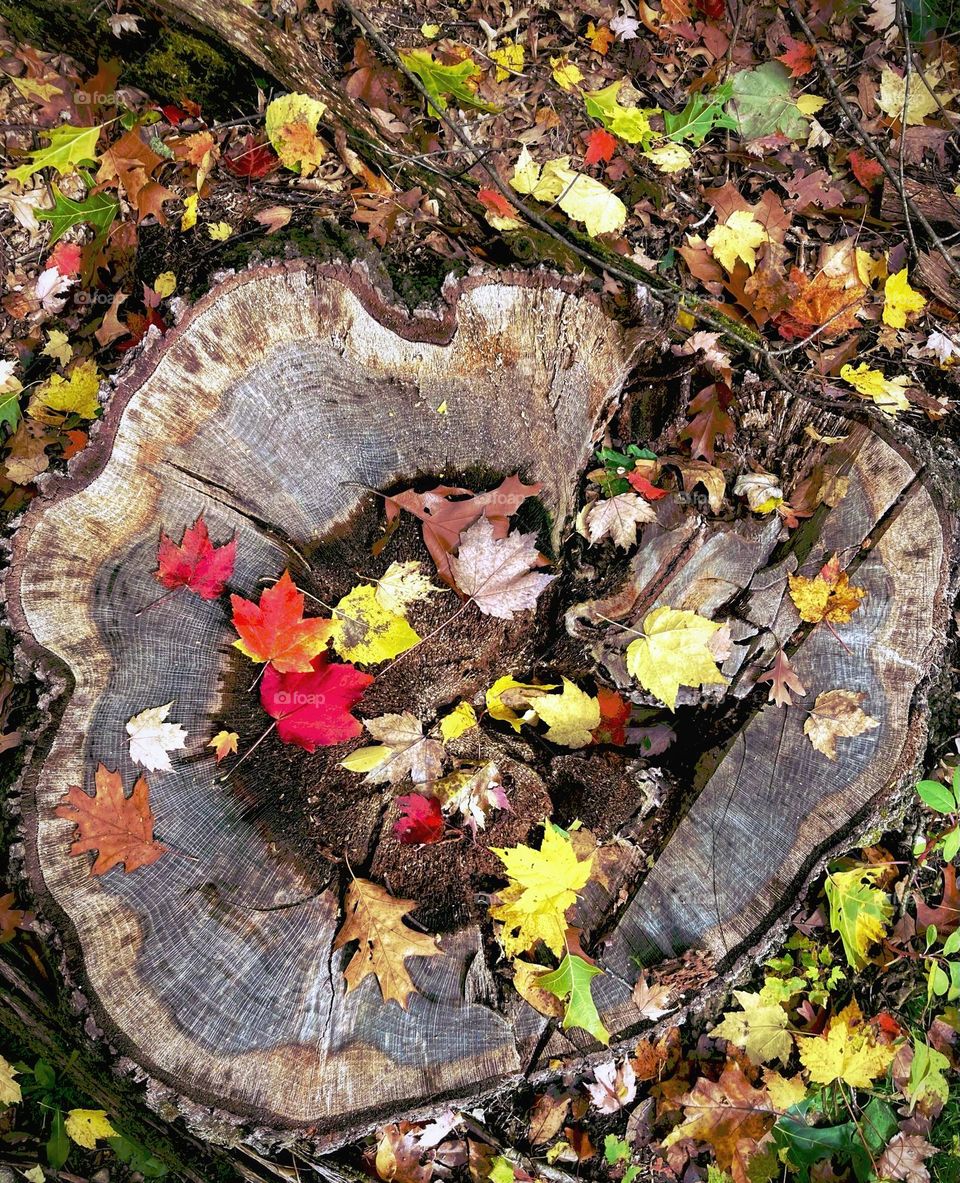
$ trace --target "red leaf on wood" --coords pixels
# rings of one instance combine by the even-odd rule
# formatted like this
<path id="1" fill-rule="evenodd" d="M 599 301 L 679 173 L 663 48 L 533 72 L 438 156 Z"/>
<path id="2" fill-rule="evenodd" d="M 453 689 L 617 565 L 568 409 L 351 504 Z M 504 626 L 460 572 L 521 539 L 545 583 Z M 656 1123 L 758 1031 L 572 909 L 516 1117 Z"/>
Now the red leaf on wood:
<path id="1" fill-rule="evenodd" d="M 157 554 L 158 568 L 154 574 L 165 588 L 174 589 L 184 586 L 204 600 L 213 600 L 220 596 L 233 571 L 236 553 L 236 538 L 220 546 L 213 546 L 201 512 L 191 527 L 185 529 L 179 546 L 162 530 Z"/>
<path id="2" fill-rule="evenodd" d="M 851 151 L 848 158 L 854 177 L 863 188 L 871 190 L 881 181 L 885 174 L 882 165 L 873 158 L 866 155 L 859 149 Z"/>
<path id="3" fill-rule="evenodd" d="M 715 440 L 719 436 L 732 443 L 734 436 L 734 424 L 728 412 L 733 400 L 733 393 L 725 382 L 717 382 L 701 390 L 691 401 L 687 413 L 693 413 L 695 417 L 680 433 L 680 439 L 689 439 L 691 443 L 691 455 L 695 458 L 701 458 L 712 464 L 714 460 Z"/>
<path id="4" fill-rule="evenodd" d="M 602 720 L 592 733 L 592 743 L 622 745 L 626 743 L 626 725 L 631 713 L 631 706 L 615 691 L 606 687 L 598 687 L 597 696 Z"/>
<path id="5" fill-rule="evenodd" d="M 951 863 L 944 865 L 943 873 L 944 879 L 941 901 L 936 907 L 930 907 L 920 897 L 916 895 L 917 918 L 919 926 L 924 929 L 931 924 L 936 926 L 938 935 L 942 938 L 955 931 L 960 925 L 960 891 L 958 891 L 956 867 Z"/>
<path id="6" fill-rule="evenodd" d="M 56 816 L 76 823 L 79 836 L 69 848 L 73 856 L 96 850 L 97 856 L 91 868 L 91 875 L 99 876 L 122 863 L 127 873 L 154 862 L 168 849 L 153 838 L 154 820 L 148 797 L 150 791 L 144 776 L 138 778 L 129 797 L 125 797 L 121 775 L 99 764 L 95 777 L 95 795 L 91 796 L 78 786 L 71 786 L 55 811 Z"/>
<path id="7" fill-rule="evenodd" d="M 515 474 L 504 480 L 497 488 L 481 494 L 475 494 L 469 489 L 439 485 L 423 494 L 407 490 L 386 499 L 387 524 L 393 523 L 402 509 L 421 519 L 424 542 L 437 567 L 439 576 L 451 587 L 457 586 L 449 559 L 459 544 L 461 534 L 484 515 L 494 526 L 494 538 L 505 538 L 509 530 L 509 518 L 526 498 L 540 492 L 541 483 L 525 486 Z"/>
<path id="8" fill-rule="evenodd" d="M 788 35 L 784 39 L 785 51 L 776 58 L 790 69 L 791 77 L 795 78 L 802 77 L 813 69 L 816 62 L 816 53 L 813 45 L 806 41 L 800 41 Z"/>
<path id="9" fill-rule="evenodd" d="M 307 672 L 279 672 L 273 663 L 267 666 L 260 687 L 261 702 L 264 708 L 277 722 L 277 732 L 282 742 L 295 744 L 312 753 L 319 746 L 328 746 L 341 743 L 360 734 L 363 726 L 349 713 L 375 678 L 346 663 L 333 663 L 322 653 L 315 657 Z"/>
<path id="10" fill-rule="evenodd" d="M 655 486 L 638 471 L 633 470 L 625 474 L 626 479 L 636 492 L 648 501 L 655 501 L 667 496 L 668 491 Z"/>
<path id="11" fill-rule="evenodd" d="M 248 133 L 242 141 L 223 157 L 224 166 L 236 176 L 252 179 L 260 179 L 278 167 L 280 162 L 274 150 L 267 144 L 258 143 L 254 135 Z"/>
<path id="12" fill-rule="evenodd" d="M 584 157 L 585 164 L 592 165 L 601 161 L 608 162 L 612 159 L 617 146 L 617 139 L 603 128 L 594 128 L 585 138 L 587 146 L 587 150 Z"/>
<path id="13" fill-rule="evenodd" d="M 442 837 L 444 829 L 444 821 L 440 805 L 436 798 L 425 796 L 421 794 L 410 794 L 396 798 L 401 814 L 400 818 L 394 823 L 393 833 L 402 844 L 432 844 Z"/>
<path id="14" fill-rule="evenodd" d="M 476 196 L 488 211 L 498 217 L 518 217 L 518 211 L 498 190 L 487 188 L 481 188 Z"/>
<path id="15" fill-rule="evenodd" d="M 269 662 L 279 673 L 308 673 L 315 668 L 311 663 L 323 647 L 333 628 L 333 621 L 321 618 L 303 619 L 304 597 L 295 586 L 287 570 L 276 584 L 262 592 L 259 605 L 236 595 L 230 596 L 233 613 L 232 621 L 241 639 L 233 644 L 254 661 Z"/>

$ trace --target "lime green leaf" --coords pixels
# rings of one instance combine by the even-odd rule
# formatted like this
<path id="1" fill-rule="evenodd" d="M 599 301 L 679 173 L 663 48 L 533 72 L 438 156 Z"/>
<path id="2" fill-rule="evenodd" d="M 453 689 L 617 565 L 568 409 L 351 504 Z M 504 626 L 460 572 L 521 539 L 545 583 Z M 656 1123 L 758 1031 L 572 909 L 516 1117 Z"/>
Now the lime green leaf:
<path id="1" fill-rule="evenodd" d="M 69 125 L 61 125 L 42 131 L 50 140 L 49 146 L 34 151 L 29 162 L 7 172 L 7 179 L 25 184 L 33 174 L 45 167 L 53 167 L 60 175 L 73 172 L 78 164 L 88 161 L 92 163 L 96 157 L 96 145 L 103 125 L 76 128 Z"/>
<path id="2" fill-rule="evenodd" d="M 452 66 L 444 65 L 434 59 L 431 53 L 421 49 L 399 54 L 403 65 L 420 79 L 429 97 L 432 107 L 431 114 L 447 110 L 447 97 L 454 99 L 457 103 L 490 112 L 497 110 L 495 106 L 478 100 L 474 91 L 468 84 L 468 80 L 480 75 L 481 71 L 478 65 L 468 58 Z"/>
<path id="3" fill-rule="evenodd" d="M 692 94 L 682 112 L 674 114 L 664 111 L 664 126 L 668 138 L 678 143 L 688 139 L 695 148 L 701 146 L 708 135 L 715 130 L 738 130 L 738 125 L 731 117 L 723 112 L 722 105 L 732 96 L 732 84 L 726 83 L 709 95 L 698 92 Z"/>
<path id="4" fill-rule="evenodd" d="M 950 814 L 958 807 L 951 789 L 937 781 L 929 780 L 922 780 L 916 786 L 918 793 L 926 805 L 938 812 L 944 814 Z"/>
<path id="5" fill-rule="evenodd" d="M 512 1163 L 505 1157 L 501 1155 L 496 1155 L 491 1160 L 491 1169 L 488 1178 L 491 1183 L 512 1183 L 516 1177 L 515 1169 Z"/>
<path id="6" fill-rule="evenodd" d="M 795 140 L 802 141 L 806 139 L 809 129 L 808 121 L 802 116 L 790 94 L 791 85 L 789 73 L 780 62 L 768 62 L 756 69 L 738 72 L 732 79 L 732 95 L 726 110 L 744 140 L 754 140 L 779 132 Z"/>
<path id="7" fill-rule="evenodd" d="M 653 135 L 649 117 L 660 113 L 659 108 L 647 109 L 635 107 L 627 107 L 619 103 L 617 97 L 622 85 L 622 81 L 617 81 L 598 91 L 591 92 L 587 91 L 583 92 L 587 113 L 601 122 L 605 128 L 620 139 L 632 144 L 639 143 L 647 145 Z"/>
<path id="8" fill-rule="evenodd" d="M 778 1059 L 785 1065 L 793 1048 L 793 1037 L 789 1030 L 787 1014 L 778 1003 L 765 1003 L 762 995 L 743 991 L 734 991 L 734 996 L 742 1008 L 741 1012 L 727 1012 L 723 1017 L 723 1021 L 714 1028 L 712 1035 L 727 1040 L 746 1051 L 753 1064 L 762 1064 Z"/>
<path id="9" fill-rule="evenodd" d="M 939 1052 L 914 1036 L 910 1076 L 905 1094 L 913 1107 L 925 1094 L 932 1094 L 946 1103 L 949 1097 L 949 1086 L 945 1074 L 949 1067 L 949 1059 Z"/>
<path id="10" fill-rule="evenodd" d="M 591 980 L 603 972 L 600 968 L 589 964 L 579 956 L 573 956 L 567 953 L 556 970 L 540 976 L 536 979 L 536 985 L 567 1003 L 562 1023 L 563 1028 L 577 1027 L 586 1031 L 603 1044 L 609 1044 L 609 1034 L 602 1023 L 591 993 Z"/>
<path id="11" fill-rule="evenodd" d="M 840 935 L 848 962 L 854 968 L 863 969 L 867 962 L 866 954 L 869 948 L 883 937 L 893 910 L 888 894 L 872 885 L 883 875 L 885 867 L 859 864 L 848 870 L 830 872 L 826 882 L 826 892 L 830 907 L 830 922 L 832 930 Z"/>

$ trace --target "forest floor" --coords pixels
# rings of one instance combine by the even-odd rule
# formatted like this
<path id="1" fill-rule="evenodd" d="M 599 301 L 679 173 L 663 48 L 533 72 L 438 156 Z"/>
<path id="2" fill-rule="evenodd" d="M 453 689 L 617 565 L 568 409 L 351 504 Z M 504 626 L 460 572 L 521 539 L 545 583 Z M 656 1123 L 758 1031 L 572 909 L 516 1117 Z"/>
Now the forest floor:
<path id="1" fill-rule="evenodd" d="M 896 419 L 935 445 L 957 439 L 960 309 L 960 18 L 951 0 L 799 0 L 783 5 L 664 0 L 638 3 L 376 5 L 364 29 L 334 0 L 254 2 L 260 16 L 310 45 L 348 96 L 369 111 L 396 155 L 396 168 L 369 166 L 304 95 L 287 99 L 253 69 L 213 85 L 180 71 L 187 44 L 135 4 L 109 4 L 97 18 L 108 28 L 99 66 L 45 42 L 25 13 L 0 30 L 0 117 L 4 140 L 0 231 L 5 270 L 0 318 L 0 510 L 11 530 L 45 478 L 84 449 L 113 375 L 148 333 L 163 334 L 217 273 L 261 259 L 379 255 L 399 298 L 413 307 L 435 300 L 445 275 L 532 258 L 566 272 L 593 271 L 597 290 L 628 319 L 638 274 L 675 309 L 671 353 L 694 362 L 665 377 L 690 413 L 675 442 L 728 486 L 733 512 L 776 513 L 794 526 L 815 510 L 822 488 L 784 489 L 773 466 L 742 485 L 727 453 L 744 376 L 758 370 L 844 416 Z M 960 838 L 960 722 L 951 661 L 932 705 L 926 779 L 897 827 L 835 862 L 799 906 L 788 938 L 716 1024 L 663 1025 L 610 1065 L 427 1126 L 401 1123 L 338 1156 L 337 1171 L 402 1183 L 580 1178 L 725 1183 L 960 1180 L 960 897 L 954 872 Z M 79 1088 L 69 1063 L 54 1065 L 11 1030 L 0 1043 L 0 1181 L 175 1179 L 162 1150 L 126 1133 L 126 1113 L 104 1111 Z M 5 813 L 0 908 L 2 955 L 52 999 L 62 992 L 58 962 L 8 860 L 16 819 Z M 30 727 L 37 687 L 14 679 L 8 633 L 0 648 L 0 753 L 10 753 L 4 784 L 15 781 L 21 735 Z M 606 498 L 660 479 L 634 439 L 612 439 L 597 485 Z M 663 1020 L 704 980 L 693 958 L 643 979 L 648 1017 Z M 445 180 L 457 175 L 474 199 L 471 216 L 445 206 L 404 171 L 411 159 Z M 263 1168 L 286 1180 L 311 1177 L 309 1158 L 289 1150 Z"/>

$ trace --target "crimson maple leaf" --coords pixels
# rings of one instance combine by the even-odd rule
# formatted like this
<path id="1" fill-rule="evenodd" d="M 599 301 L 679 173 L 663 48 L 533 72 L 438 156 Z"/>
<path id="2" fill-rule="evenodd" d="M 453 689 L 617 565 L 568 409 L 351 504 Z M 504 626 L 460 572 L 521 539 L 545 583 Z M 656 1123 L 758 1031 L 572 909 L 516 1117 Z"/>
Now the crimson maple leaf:
<path id="1" fill-rule="evenodd" d="M 687 413 L 694 413 L 694 419 L 680 432 L 680 438 L 691 440 L 691 455 L 695 458 L 701 458 L 712 464 L 714 460 L 715 440 L 719 436 L 732 443 L 734 436 L 734 424 L 728 412 L 733 400 L 733 393 L 725 382 L 717 382 L 701 390 L 690 402 Z"/>
<path id="2" fill-rule="evenodd" d="M 287 570 L 273 586 L 262 592 L 259 605 L 236 595 L 231 595 L 232 622 L 241 638 L 233 644 L 255 662 L 269 662 L 280 673 L 309 673 L 313 668 L 311 663 L 324 646 L 334 626 L 331 620 L 321 618 L 303 619 L 304 597 L 295 586 Z"/>
<path id="3" fill-rule="evenodd" d="M 232 574 L 236 555 L 236 539 L 215 547 L 210 540 L 208 531 L 201 512 L 191 527 L 185 529 L 179 546 L 162 530 L 157 554 L 158 568 L 154 574 L 164 587 L 171 589 L 186 587 L 205 600 L 214 600 L 222 594 L 225 584 Z"/>
<path id="4" fill-rule="evenodd" d="M 394 823 L 393 833 L 402 844 L 433 844 L 442 837 L 444 829 L 444 821 L 440 805 L 436 798 L 418 794 L 410 794 L 396 798 L 402 816 Z"/>
<path id="5" fill-rule="evenodd" d="M 70 787 L 55 811 L 56 816 L 76 823 L 79 836 L 70 846 L 70 854 L 77 855 L 92 851 L 98 852 L 90 873 L 99 876 L 121 863 L 127 873 L 154 862 L 168 849 L 153 838 L 154 819 L 149 802 L 149 787 L 143 775 L 136 780 L 130 797 L 125 796 L 121 777 L 118 771 L 111 771 L 100 763 L 95 774 L 95 795 L 91 796 L 78 786 Z"/>
<path id="6" fill-rule="evenodd" d="M 654 485 L 638 471 L 634 470 L 626 473 L 626 479 L 633 489 L 645 499 L 650 502 L 655 501 L 667 496 L 668 491 Z"/>
<path id="7" fill-rule="evenodd" d="M 587 149 L 584 158 L 585 165 L 591 165 L 601 162 L 609 162 L 612 158 L 617 146 L 617 139 L 603 128 L 594 128 L 585 138 Z"/>
<path id="8" fill-rule="evenodd" d="M 282 742 L 295 744 L 312 753 L 319 746 L 328 746 L 341 743 L 360 734 L 363 726 L 349 712 L 361 699 L 365 690 L 374 680 L 373 676 L 359 671 L 352 664 L 330 662 L 325 653 L 320 653 L 313 660 L 307 672 L 279 672 L 273 662 L 266 668 L 260 689 L 261 702 L 264 708 L 277 722 L 277 732 Z"/>
<path id="9" fill-rule="evenodd" d="M 242 142 L 223 157 L 223 162 L 227 169 L 236 176 L 252 179 L 260 179 L 279 166 L 279 158 L 269 145 L 258 143 L 253 135 L 248 133 Z"/>

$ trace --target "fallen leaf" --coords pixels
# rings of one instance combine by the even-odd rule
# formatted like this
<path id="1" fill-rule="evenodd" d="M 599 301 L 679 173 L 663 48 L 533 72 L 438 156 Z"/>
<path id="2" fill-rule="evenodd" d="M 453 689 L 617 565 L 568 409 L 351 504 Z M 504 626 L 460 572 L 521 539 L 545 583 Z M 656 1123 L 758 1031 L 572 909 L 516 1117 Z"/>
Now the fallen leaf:
<path id="1" fill-rule="evenodd" d="M 648 502 L 632 491 L 607 498 L 601 498 L 586 505 L 577 518 L 577 530 L 592 546 L 608 538 L 615 546 L 625 549 L 633 548 L 637 542 L 637 526 L 656 521 L 656 513 Z M 663 495 L 663 491 L 656 491 Z"/>
<path id="2" fill-rule="evenodd" d="M 536 714 L 531 705 L 538 697 L 557 688 L 557 684 L 530 684 L 517 681 L 512 675 L 504 675 L 497 679 L 486 692 L 485 699 L 487 709 L 491 717 L 497 720 L 509 723 L 518 734 L 523 724 L 536 721 Z M 517 714 L 517 708 L 523 709 L 523 715 Z"/>
<path id="3" fill-rule="evenodd" d="M 119 1136 L 118 1132 L 113 1128 L 105 1111 L 97 1110 L 72 1109 L 65 1114 L 64 1129 L 68 1137 L 80 1147 L 91 1150 L 95 1148 L 98 1140 Z"/>
<path id="4" fill-rule="evenodd" d="M 876 1079 L 884 1075 L 894 1058 L 896 1048 L 882 1044 L 874 1045 L 856 1002 L 851 1002 L 846 1008 L 833 1017 L 823 1035 L 799 1040 L 799 1055 L 812 1083 L 828 1085 L 841 1081 L 854 1088 L 870 1088 Z"/>
<path id="5" fill-rule="evenodd" d="M 473 601 L 482 613 L 502 619 L 512 619 L 517 612 L 533 609 L 541 593 L 556 577 L 533 572 L 539 558 L 535 535 L 514 531 L 505 538 L 498 538 L 493 524 L 485 517 L 480 519 L 463 534 L 458 553 L 450 562 L 456 586 Z"/>
<path id="6" fill-rule="evenodd" d="M 321 652 L 334 628 L 334 621 L 324 619 L 303 619 L 304 597 L 295 586 L 287 570 L 276 583 L 263 591 L 258 605 L 237 595 L 231 595 L 232 621 L 240 637 L 233 645 L 255 662 L 269 662 L 280 673 L 311 672 L 313 659 Z"/>
<path id="7" fill-rule="evenodd" d="M 217 546 L 211 543 L 207 527 L 201 512 L 191 527 L 185 529 L 180 544 L 176 544 L 165 532 L 161 531 L 157 557 L 158 566 L 154 574 L 163 586 L 172 590 L 185 587 L 207 601 L 219 598 L 233 572 L 236 553 L 236 538 Z"/>
<path id="8" fill-rule="evenodd" d="M 409 996 L 416 989 L 405 964 L 407 957 L 433 957 L 441 954 L 433 939 L 406 926 L 402 919 L 417 906 L 416 901 L 394 898 L 382 887 L 363 879 L 353 879 L 347 890 L 344 906 L 344 921 L 333 943 L 335 951 L 357 940 L 358 947 L 344 969 L 348 992 L 352 991 L 369 975 L 375 975 L 384 1001 L 396 1000 L 403 1010 L 407 1008 Z"/>
<path id="9" fill-rule="evenodd" d="M 448 743 L 458 738 L 467 731 L 476 726 L 478 722 L 476 713 L 472 705 L 465 701 L 461 701 L 455 708 L 441 719 L 439 725 L 443 742 Z"/>
<path id="10" fill-rule="evenodd" d="M 421 565 L 418 561 L 392 562 L 376 584 L 376 600 L 386 610 L 401 616 L 415 603 L 424 602 L 440 590 L 421 571 Z"/>
<path id="11" fill-rule="evenodd" d="M 429 844 L 437 842 L 443 835 L 445 825 L 440 803 L 435 797 L 429 797 L 418 793 L 397 797 L 396 803 L 400 812 L 400 816 L 393 826 L 393 833 L 402 844 Z"/>
<path id="12" fill-rule="evenodd" d="M 143 710 L 129 719 L 126 725 L 126 732 L 130 736 L 129 747 L 132 761 L 143 766 L 149 771 L 161 770 L 168 771 L 172 769 L 168 752 L 185 748 L 187 733 L 180 725 L 164 722 L 172 705 L 172 701 L 165 704 Z"/>
<path id="13" fill-rule="evenodd" d="M 21 1087 L 14 1077 L 20 1073 L 0 1054 L 0 1104 L 6 1105 L 22 1103 L 22 1094 Z"/>
<path id="14" fill-rule="evenodd" d="M 383 606 L 374 585 L 361 583 L 339 600 L 333 612 L 333 627 L 330 634 L 333 647 L 345 660 L 370 665 L 390 660 L 420 643 L 421 637 L 409 624 L 405 617 Z"/>
<path id="15" fill-rule="evenodd" d="M 536 980 L 536 986 L 566 1002 L 561 1026 L 565 1029 L 576 1027 L 586 1031 L 599 1042 L 605 1045 L 609 1043 L 609 1035 L 600 1018 L 591 990 L 591 980 L 603 972 L 598 967 L 589 963 L 581 957 L 566 952 L 556 970 L 542 974 Z M 634 1097 L 636 1090 L 631 1081 Z M 591 1146 L 589 1157 L 594 1152 Z M 632 1075 L 632 1066 L 628 1070 Z"/>
<path id="16" fill-rule="evenodd" d="M 98 852 L 90 873 L 98 876 L 121 864 L 128 873 L 153 863 L 168 850 L 153 838 L 154 819 L 149 803 L 149 789 L 146 781 L 141 775 L 136 782 L 130 797 L 125 797 L 120 774 L 100 764 L 96 772 L 94 797 L 75 786 L 69 788 L 55 811 L 55 815 L 75 823 L 79 835 L 70 848 L 71 856 L 93 851 Z"/>
<path id="17" fill-rule="evenodd" d="M 398 784 L 409 776 L 416 784 L 431 783 L 441 775 L 445 753 L 442 743 L 423 734 L 423 724 L 409 712 L 389 714 L 366 720 L 364 724 L 368 732 L 381 743 L 377 746 L 359 749 L 344 760 L 343 766 L 355 771 L 367 771 L 366 784 Z"/>
<path id="18" fill-rule="evenodd" d="M 676 1008 L 677 1004 L 673 1000 L 673 991 L 670 986 L 648 980 L 646 971 L 641 971 L 631 993 L 631 1001 L 643 1017 L 652 1020 L 661 1018 Z"/>
<path id="19" fill-rule="evenodd" d="M 209 742 L 207 746 L 215 750 L 216 760 L 218 764 L 228 755 L 237 753 L 239 737 L 237 733 L 221 729 Z"/>
<path id="20" fill-rule="evenodd" d="M 886 279 L 884 286 L 884 304 L 882 318 L 884 324 L 896 328 L 902 328 L 906 326 L 908 314 L 921 312 L 926 306 L 926 299 L 909 285 L 907 268 L 903 268 Z"/>
<path id="21" fill-rule="evenodd" d="M 548 726 L 547 739 L 562 746 L 573 748 L 583 748 L 592 741 L 592 732 L 599 726 L 601 717 L 598 699 L 589 695 L 564 677 L 562 681 L 562 694 L 546 694 L 538 697 L 535 708 L 540 720 Z"/>
<path id="22" fill-rule="evenodd" d="M 881 371 L 871 369 L 867 363 L 862 363 L 855 368 L 848 363 L 843 365 L 840 371 L 840 377 L 851 385 L 864 397 L 872 399 L 879 408 L 888 415 L 894 416 L 903 410 L 909 410 L 910 404 L 904 392 L 910 384 L 909 378 L 901 377 L 887 379 Z"/>
<path id="23" fill-rule="evenodd" d="M 931 1144 L 919 1134 L 900 1131 L 894 1135 L 877 1161 L 876 1172 L 879 1178 L 887 1180 L 905 1181 L 905 1183 L 929 1183 L 930 1173 L 925 1164 L 926 1159 L 940 1152 L 937 1146 Z"/>
<path id="24" fill-rule="evenodd" d="M 725 685 L 727 681 L 720 672 L 713 653 L 708 646 L 709 640 L 722 626 L 693 612 L 661 606 L 648 614 L 643 623 L 644 635 L 632 641 L 626 649 L 627 670 L 642 686 L 674 711 L 680 685 L 695 687 L 711 684 Z"/>
<path id="25" fill-rule="evenodd" d="M 589 166 L 602 162 L 609 162 L 612 158 L 617 146 L 617 139 L 603 128 L 593 128 L 586 137 L 587 150 L 584 156 L 584 163 Z"/>
<path id="26" fill-rule="evenodd" d="M 636 1099 L 636 1074 L 628 1057 L 619 1066 L 613 1059 L 594 1068 L 594 1083 L 585 1082 L 585 1087 L 591 1098 L 593 1104 L 601 1113 L 610 1114 L 617 1113 Z"/>
<path id="27" fill-rule="evenodd" d="M 935 98 L 939 79 L 932 71 L 923 71 L 927 86 L 914 74 L 910 80 L 908 98 L 907 91 L 907 76 L 896 74 L 888 65 L 881 68 L 880 89 L 877 103 L 881 111 L 892 119 L 903 122 L 907 127 L 922 125 L 925 119 L 937 112 L 944 96 Z"/>
<path id="28" fill-rule="evenodd" d="M 374 680 L 372 676 L 358 670 L 353 665 L 330 662 L 323 652 L 316 655 L 307 670 L 280 671 L 273 661 L 266 667 L 260 686 L 260 701 L 267 713 L 276 720 L 277 733 L 282 742 L 294 744 L 312 753 L 319 746 L 329 746 L 344 742 L 360 734 L 363 726 L 350 713 Z"/>
<path id="29" fill-rule="evenodd" d="M 754 219 L 751 213 L 746 210 L 735 210 L 728 217 L 725 222 L 716 226 L 707 237 L 706 241 L 714 256 L 729 273 L 733 271 L 738 259 L 743 261 L 752 273 L 756 265 L 756 249 L 770 239 L 767 230 Z"/>
<path id="30" fill-rule="evenodd" d="M 597 691 L 597 700 L 600 712 L 600 721 L 592 732 L 592 743 L 597 744 L 607 744 L 621 746 L 626 743 L 626 725 L 631 715 L 631 704 L 627 702 L 615 691 L 609 688 L 600 686 Z"/>
<path id="31" fill-rule="evenodd" d="M 757 678 L 757 683 L 770 682 L 768 701 L 775 703 L 779 707 L 788 707 L 793 705 L 792 695 L 804 696 L 807 692 L 792 666 L 784 650 L 780 648 L 770 670 Z"/>
<path id="32" fill-rule="evenodd" d="M 837 759 L 836 744 L 838 738 L 852 738 L 879 727 L 879 721 L 866 714 L 859 706 L 867 699 L 867 693 L 838 689 L 822 692 L 817 698 L 804 726 L 804 732 L 809 738 L 814 748 L 832 760 Z"/>
<path id="33" fill-rule="evenodd" d="M 459 769 L 435 783 L 434 790 L 441 799 L 443 811 L 448 814 L 459 813 L 475 838 L 477 828 L 486 828 L 486 822 L 495 809 L 511 809 L 503 787 L 500 773 L 496 763 L 489 762 L 475 770 L 468 768 Z"/>
<path id="34" fill-rule="evenodd" d="M 694 418 L 680 433 L 680 440 L 690 439 L 692 457 L 701 458 L 709 465 L 713 464 L 716 440 L 719 436 L 731 444 L 734 438 L 734 426 L 729 410 L 733 403 L 733 392 L 725 382 L 716 382 L 702 389 L 689 403 L 687 414 L 693 414 Z M 700 473 L 700 477 L 710 489 L 705 473 Z M 668 462 L 664 457 L 663 464 Z"/>
<path id="35" fill-rule="evenodd" d="M 781 1005 L 764 1001 L 761 994 L 734 990 L 734 996 L 742 1008 L 740 1012 L 729 1011 L 724 1014 L 722 1020 L 712 1031 L 712 1037 L 725 1039 L 747 1052 L 751 1062 L 758 1065 L 778 1060 L 785 1065 L 792 1053 L 794 1040 L 789 1028 L 789 1017 Z"/>
<path id="36" fill-rule="evenodd" d="M 808 623 L 818 623 L 826 621 L 832 624 L 848 623 L 853 613 L 867 594 L 866 590 L 850 583 L 849 577 L 845 571 L 840 572 L 835 556 L 825 564 L 815 578 L 799 575 L 790 575 L 788 581 L 789 594 L 802 620 Z"/>
<path id="37" fill-rule="evenodd" d="M 268 104 L 265 115 L 265 127 L 266 133 L 281 163 L 286 167 L 306 177 L 310 175 L 325 156 L 325 148 L 317 133 L 318 124 L 326 109 L 324 104 L 304 94 L 292 93 L 273 100 Z"/>
<path id="38" fill-rule="evenodd" d="M 886 932 L 893 913 L 893 907 L 889 895 L 875 885 L 886 873 L 887 867 L 868 864 L 857 864 L 850 868 L 830 871 L 827 876 L 825 890 L 830 909 L 829 920 L 832 931 L 840 935 L 847 961 L 855 969 L 861 970 L 867 965 L 869 948 L 881 940 Z"/>
<path id="39" fill-rule="evenodd" d="M 571 218 L 584 222 L 588 234 L 595 236 L 620 230 L 626 221 L 627 211 L 622 201 L 598 181 L 569 167 L 570 158 L 566 156 L 547 161 L 542 167 L 533 160 L 525 146 L 517 162 L 510 183 L 515 190 L 546 204 L 556 204 Z"/>

